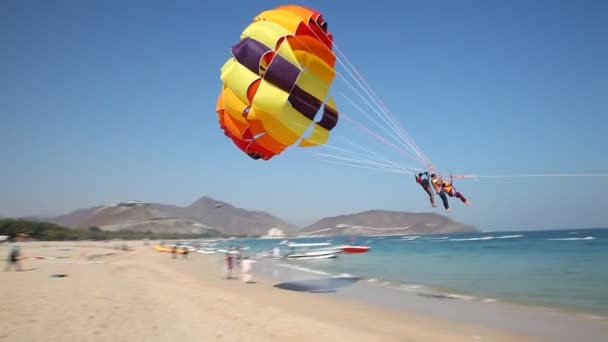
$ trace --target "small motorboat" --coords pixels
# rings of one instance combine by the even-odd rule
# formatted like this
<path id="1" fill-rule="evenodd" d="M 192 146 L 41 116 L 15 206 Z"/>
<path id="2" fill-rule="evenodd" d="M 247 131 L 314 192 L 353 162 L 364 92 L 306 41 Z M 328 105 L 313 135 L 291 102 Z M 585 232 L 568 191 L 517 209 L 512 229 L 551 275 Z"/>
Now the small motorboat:
<path id="1" fill-rule="evenodd" d="M 365 253 L 369 251 L 370 247 L 366 246 L 345 245 L 343 245 L 339 248 L 345 253 Z"/>
<path id="2" fill-rule="evenodd" d="M 338 248 L 331 247 L 327 248 L 322 248 L 311 250 L 307 249 L 310 247 L 315 247 L 330 246 L 330 243 L 289 243 L 288 246 L 290 251 L 283 257 L 289 259 L 324 259 L 335 258 L 343 251 Z"/>
<path id="3" fill-rule="evenodd" d="M 336 258 L 339 252 L 335 251 L 326 250 L 324 251 L 319 250 L 315 251 L 309 251 L 298 253 L 297 252 L 289 254 L 286 255 L 285 258 L 290 259 L 321 259 Z"/>
<path id="4" fill-rule="evenodd" d="M 200 249 L 196 251 L 201 254 L 215 254 L 217 253 L 219 249 L 217 248 L 200 248 Z"/>

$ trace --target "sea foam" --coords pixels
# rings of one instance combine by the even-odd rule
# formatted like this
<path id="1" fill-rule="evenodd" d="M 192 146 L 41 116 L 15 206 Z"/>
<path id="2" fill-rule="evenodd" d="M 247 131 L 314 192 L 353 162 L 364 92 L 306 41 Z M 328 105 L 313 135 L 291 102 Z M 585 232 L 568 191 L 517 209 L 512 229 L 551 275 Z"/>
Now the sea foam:
<path id="1" fill-rule="evenodd" d="M 592 236 L 586 236 L 588 237 L 580 238 L 575 238 L 577 237 L 569 238 L 552 238 L 546 240 L 557 241 L 569 241 L 588 240 L 595 240 L 596 238 Z"/>

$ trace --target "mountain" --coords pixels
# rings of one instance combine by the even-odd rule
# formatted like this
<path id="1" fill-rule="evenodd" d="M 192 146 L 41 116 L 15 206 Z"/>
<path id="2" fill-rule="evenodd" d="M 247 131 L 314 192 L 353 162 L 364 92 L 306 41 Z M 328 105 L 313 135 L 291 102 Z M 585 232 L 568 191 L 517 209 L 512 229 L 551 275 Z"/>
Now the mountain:
<path id="1" fill-rule="evenodd" d="M 432 213 L 418 213 L 391 211 L 374 210 L 357 213 L 324 218 L 302 229 L 299 233 L 301 235 L 360 235 L 416 234 L 431 234 L 465 232 L 475 232 L 479 231 L 475 227 L 466 225 L 456 222 L 445 216 Z"/>
<path id="2" fill-rule="evenodd" d="M 205 196 L 194 202 L 184 210 L 182 217 L 195 220 L 207 225 L 215 228 L 226 234 L 239 234 L 262 235 L 266 234 L 270 228 L 279 228 L 286 233 L 293 233 L 299 230 L 299 227 L 288 223 L 281 219 L 263 211 L 251 211 L 235 207 L 228 203 L 216 200 L 209 197 Z"/>
<path id="3" fill-rule="evenodd" d="M 272 228 L 279 228 L 286 233 L 295 233 L 299 228 L 263 211 L 251 211 L 235 207 L 228 203 L 216 200 L 210 197 L 204 196 L 186 207 L 156 203 L 148 203 L 133 201 L 106 206 L 99 206 L 76 210 L 67 214 L 48 219 L 48 221 L 73 228 L 86 228 L 95 226 L 105 230 L 118 230 L 122 229 L 143 230 L 147 227 L 156 232 L 190 232 L 202 229 L 210 229 L 231 235 L 264 235 Z"/>
<path id="4" fill-rule="evenodd" d="M 96 226 L 105 229 L 104 227 L 114 225 L 146 221 L 155 219 L 168 218 L 168 215 L 147 205 L 137 206 L 130 206 L 117 205 L 113 206 L 101 207 L 96 209 L 88 215 L 83 217 L 83 219 L 75 226 L 78 228 L 86 228 Z"/>
<path id="5" fill-rule="evenodd" d="M 155 209 L 163 213 L 169 217 L 185 217 L 185 214 L 187 207 L 182 207 L 174 205 L 163 204 L 159 203 L 150 203 L 150 206 Z"/>
<path id="6" fill-rule="evenodd" d="M 159 203 L 148 203 L 133 201 L 76 210 L 70 213 L 45 220 L 73 228 L 87 228 L 95 226 L 105 230 L 124 230 L 151 231 L 159 233 L 168 232 L 195 233 L 215 230 L 226 235 L 250 235 L 259 236 L 267 234 L 271 228 L 279 228 L 287 235 L 327 235 L 350 234 L 365 235 L 446 233 L 461 232 L 476 232 L 476 228 L 456 222 L 445 216 L 431 213 L 415 213 L 392 211 L 373 210 L 352 214 L 324 218 L 309 226 L 302 229 L 266 212 L 246 210 L 206 196 L 204 196 L 185 207 Z"/>
<path id="7" fill-rule="evenodd" d="M 176 218 L 159 218 L 155 219 L 142 220 L 103 226 L 103 230 L 112 231 L 124 230 L 139 231 L 144 232 L 149 231 L 155 233 L 165 233 L 167 232 L 183 234 L 204 234 L 202 233 L 212 234 L 218 236 L 222 234 L 218 231 L 199 222 L 191 220 Z"/>
<path id="8" fill-rule="evenodd" d="M 95 206 L 97 207 L 79 209 L 66 214 L 54 217 L 49 219 L 50 222 L 58 224 L 63 226 L 70 227 L 76 227 L 88 217 L 95 213 L 99 209 L 104 207 L 102 206 Z"/>

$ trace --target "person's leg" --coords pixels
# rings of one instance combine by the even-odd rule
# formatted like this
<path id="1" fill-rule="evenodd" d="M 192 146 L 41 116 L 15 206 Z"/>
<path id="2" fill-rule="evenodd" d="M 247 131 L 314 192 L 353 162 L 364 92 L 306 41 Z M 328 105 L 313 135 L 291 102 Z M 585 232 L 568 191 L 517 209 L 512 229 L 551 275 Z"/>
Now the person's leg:
<path id="1" fill-rule="evenodd" d="M 442 200 L 445 210 L 450 210 L 449 207 L 448 200 L 445 192 L 443 191 L 441 191 L 438 193 Z"/>
<path id="2" fill-rule="evenodd" d="M 427 193 L 429 196 L 429 197 L 432 207 L 436 207 L 433 194 L 431 189 L 430 186 L 425 186 L 424 188 Z"/>
<path id="3" fill-rule="evenodd" d="M 16 256 L 11 253 L 8 258 L 7 257 L 5 271 L 9 271 L 13 269 L 13 268 L 18 269 L 17 263 L 18 261 L 17 256 Z"/>
<path id="4" fill-rule="evenodd" d="M 462 202 L 468 205 L 471 205 L 471 202 L 464 197 L 460 192 L 455 192 L 455 197 L 459 198 Z"/>
<path id="5" fill-rule="evenodd" d="M 457 190 L 454 194 L 454 196 L 458 198 L 464 203 L 466 202 L 466 198 L 459 192 Z"/>

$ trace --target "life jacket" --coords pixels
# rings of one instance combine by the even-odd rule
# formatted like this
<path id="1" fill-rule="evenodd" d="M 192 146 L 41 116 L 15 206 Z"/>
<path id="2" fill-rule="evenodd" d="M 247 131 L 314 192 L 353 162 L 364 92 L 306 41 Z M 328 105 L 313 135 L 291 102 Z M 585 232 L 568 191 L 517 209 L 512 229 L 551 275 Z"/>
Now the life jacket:
<path id="1" fill-rule="evenodd" d="M 436 178 L 432 179 L 432 184 L 435 190 L 438 192 L 441 190 L 441 183 L 439 178 Z"/>
<path id="2" fill-rule="evenodd" d="M 452 189 L 452 185 L 451 182 L 445 181 L 443 181 L 442 186 L 445 192 L 450 193 Z"/>

